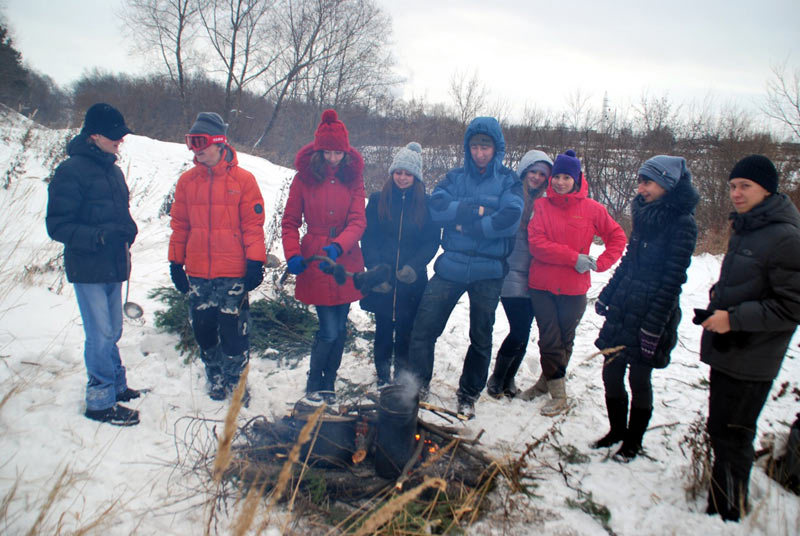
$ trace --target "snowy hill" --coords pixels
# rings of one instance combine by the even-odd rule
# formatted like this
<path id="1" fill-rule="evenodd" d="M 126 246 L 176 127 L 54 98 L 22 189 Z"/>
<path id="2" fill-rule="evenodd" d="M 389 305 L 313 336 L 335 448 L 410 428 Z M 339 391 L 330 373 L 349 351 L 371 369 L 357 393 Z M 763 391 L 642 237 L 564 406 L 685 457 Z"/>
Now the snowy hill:
<path id="1" fill-rule="evenodd" d="M 206 397 L 201 366 L 186 363 L 174 348 L 177 339 L 153 328 L 153 313 L 162 305 L 146 298 L 149 289 L 170 285 L 166 256 L 170 222 L 163 210 L 179 174 L 191 164 L 191 153 L 181 144 L 160 142 L 139 136 L 127 136 L 119 162 L 132 192 L 132 212 L 141 232 L 132 249 L 133 263 L 130 298 L 145 308 L 144 322 L 126 321 L 120 347 L 131 387 L 153 389 L 131 405 L 141 412 L 141 424 L 128 429 L 102 425 L 84 418 L 83 330 L 71 287 L 57 268 L 62 246 L 48 239 L 44 225 L 48 175 L 62 157 L 65 143 L 76 132 L 47 130 L 5 108 L 0 108 L 0 389 L 0 533 L 22 534 L 37 526 L 40 534 L 71 534 L 89 526 L 87 534 L 203 534 L 206 475 L 186 464 L 204 436 L 198 426 L 214 427 L 224 417 L 227 407 Z M 536 497 L 513 496 L 502 486 L 489 501 L 496 506 L 469 534 L 619 534 L 791 535 L 800 533 L 800 502 L 755 467 L 751 481 L 753 512 L 738 525 L 705 516 L 705 493 L 692 500 L 685 492 L 691 473 L 690 451 L 680 445 L 693 423 L 703 422 L 707 409 L 707 367 L 698 361 L 700 331 L 685 315 L 670 367 L 654 373 L 655 411 L 644 441 L 645 454 L 626 466 L 610 459 L 608 450 L 594 451 L 587 446 L 607 431 L 601 374 L 602 358 L 590 358 L 601 321 L 590 305 L 579 328 L 566 388 L 576 402 L 568 414 L 554 419 L 539 416 L 540 401 L 496 401 L 484 395 L 476 406 L 477 417 L 465 425 L 465 437 L 486 430 L 479 444 L 493 455 L 518 457 L 529 444 L 541 439 L 528 464 L 537 477 Z M 281 367 L 275 360 L 251 360 L 250 385 L 253 401 L 239 416 L 241 422 L 257 415 L 281 416 L 304 391 L 307 357 L 298 368 Z M 466 296 L 456 309 L 437 347 L 432 393 L 435 402 L 451 408 L 468 340 L 468 310 Z M 800 406 L 795 398 L 800 380 L 800 362 L 797 336 L 759 422 L 759 439 L 770 433 L 784 434 Z M 256 175 L 266 202 L 270 252 L 282 256 L 279 237 L 269 223 L 282 203 L 293 171 L 241 153 L 240 164 Z M 719 272 L 719 257 L 695 256 L 682 297 L 683 311 L 705 306 L 707 291 Z M 345 355 L 339 374 L 351 382 L 369 384 L 375 380 L 368 343 Z M 517 382 L 528 387 L 539 375 L 538 348 L 532 342 Z M 610 511 L 607 527 L 577 506 L 589 498 Z M 508 329 L 501 307 L 497 314 L 494 342 L 496 350 Z M 369 318 L 354 304 L 350 317 L 362 328 L 368 327 Z M 593 273 L 592 299 L 611 275 Z M 275 522 L 269 532 L 278 535 L 282 523 Z M 231 533 L 223 518 L 219 533 Z M 270 291 L 268 281 L 256 293 Z"/>

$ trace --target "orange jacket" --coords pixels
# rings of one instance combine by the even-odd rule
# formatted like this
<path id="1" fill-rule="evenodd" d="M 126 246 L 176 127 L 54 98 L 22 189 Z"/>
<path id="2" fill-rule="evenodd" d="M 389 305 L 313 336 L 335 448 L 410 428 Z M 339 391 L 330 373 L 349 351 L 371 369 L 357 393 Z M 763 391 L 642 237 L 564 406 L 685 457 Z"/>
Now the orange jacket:
<path id="1" fill-rule="evenodd" d="M 182 174 L 178 181 L 170 213 L 172 233 L 169 244 L 169 261 L 185 265 L 186 275 L 207 279 L 223 277 L 244 277 L 246 270 L 246 259 L 266 262 L 266 253 L 264 233 L 265 214 L 262 195 L 254 177 L 251 173 L 238 167 L 237 155 L 231 147 L 226 145 L 226 153 L 217 165 L 210 167 L 195 163 L 195 167 Z"/>

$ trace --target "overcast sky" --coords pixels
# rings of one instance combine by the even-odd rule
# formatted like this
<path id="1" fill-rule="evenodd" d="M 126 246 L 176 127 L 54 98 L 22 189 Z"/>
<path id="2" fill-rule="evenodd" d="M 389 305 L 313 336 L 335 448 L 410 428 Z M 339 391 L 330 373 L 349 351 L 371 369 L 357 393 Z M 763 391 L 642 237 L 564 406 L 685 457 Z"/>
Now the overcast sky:
<path id="1" fill-rule="evenodd" d="M 790 66 L 800 66 L 800 0 L 671 0 L 658 3 L 646 0 L 591 0 L 553 1 L 517 0 L 377 0 L 393 19 L 393 49 L 399 74 L 406 79 L 403 97 L 423 97 L 429 102 L 449 102 L 447 91 L 450 76 L 457 70 L 478 75 L 496 101 L 504 102 L 510 114 L 517 115 L 526 105 L 559 111 L 567 108 L 567 96 L 579 89 L 598 108 L 606 92 L 613 107 L 625 107 L 644 93 L 682 103 L 712 98 L 718 106 L 732 105 L 754 110 L 763 96 L 771 66 L 788 60 Z M 0 0 L 17 46 L 30 66 L 66 85 L 76 80 L 82 73 L 95 67 L 110 71 L 144 72 L 144 64 L 131 55 L 115 13 L 122 0 Z"/>

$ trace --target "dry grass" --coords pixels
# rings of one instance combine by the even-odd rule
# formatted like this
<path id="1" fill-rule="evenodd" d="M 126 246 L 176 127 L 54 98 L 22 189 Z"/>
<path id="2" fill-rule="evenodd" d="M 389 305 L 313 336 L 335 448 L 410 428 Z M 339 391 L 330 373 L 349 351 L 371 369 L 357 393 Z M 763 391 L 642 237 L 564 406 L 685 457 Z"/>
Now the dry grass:
<path id="1" fill-rule="evenodd" d="M 365 521 L 355 534 L 359 536 L 370 534 L 376 534 L 378 529 L 385 524 L 389 522 L 413 500 L 417 498 L 425 490 L 433 487 L 442 492 L 446 490 L 447 485 L 443 478 L 428 478 L 420 485 L 396 497 L 388 502 Z"/>

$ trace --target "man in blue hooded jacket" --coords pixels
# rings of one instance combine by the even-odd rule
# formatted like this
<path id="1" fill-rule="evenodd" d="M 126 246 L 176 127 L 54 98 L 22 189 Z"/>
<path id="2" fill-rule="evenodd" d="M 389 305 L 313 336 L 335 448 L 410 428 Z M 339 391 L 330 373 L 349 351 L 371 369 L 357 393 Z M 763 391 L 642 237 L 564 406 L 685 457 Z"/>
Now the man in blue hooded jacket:
<path id="1" fill-rule="evenodd" d="M 498 121 L 490 117 L 477 117 L 469 124 L 464 137 L 465 158 L 463 167 L 451 170 L 435 188 L 429 205 L 433 221 L 443 227 L 442 246 L 444 251 L 434 264 L 435 275 L 428 283 L 419 307 L 412 332 L 409 352 L 411 371 L 416 377 L 422 394 L 427 393 L 433 370 L 435 342 L 444 330 L 450 314 L 461 296 L 467 291 L 470 302 L 470 344 L 465 359 L 457 393 L 459 413 L 467 417 L 474 417 L 474 405 L 486 383 L 492 348 L 492 332 L 503 279 L 508 270 L 506 259 L 511 252 L 523 209 L 522 186 L 516 174 L 502 164 L 505 151 L 505 141 Z"/>

